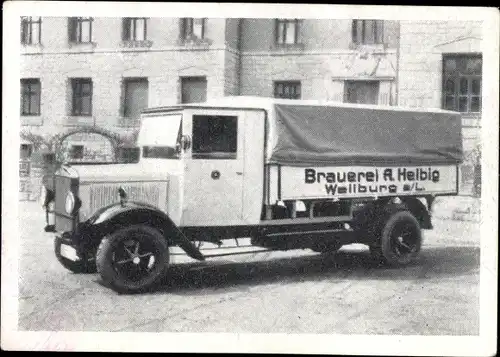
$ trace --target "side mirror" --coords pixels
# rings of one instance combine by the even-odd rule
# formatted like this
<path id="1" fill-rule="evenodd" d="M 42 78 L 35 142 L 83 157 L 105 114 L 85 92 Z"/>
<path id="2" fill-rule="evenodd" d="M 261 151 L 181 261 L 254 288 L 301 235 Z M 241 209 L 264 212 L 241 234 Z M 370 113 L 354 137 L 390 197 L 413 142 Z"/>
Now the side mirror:
<path id="1" fill-rule="evenodd" d="M 184 149 L 184 151 L 190 148 L 191 146 L 191 137 L 188 135 L 182 135 L 181 137 L 180 144 L 183 151 Z"/>

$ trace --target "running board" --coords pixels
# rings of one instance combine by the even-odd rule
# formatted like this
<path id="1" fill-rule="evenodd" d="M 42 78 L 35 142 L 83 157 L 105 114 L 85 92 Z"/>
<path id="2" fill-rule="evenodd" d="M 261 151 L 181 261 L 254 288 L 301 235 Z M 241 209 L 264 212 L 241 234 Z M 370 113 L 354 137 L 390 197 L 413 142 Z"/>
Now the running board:
<path id="1" fill-rule="evenodd" d="M 212 258 L 226 256 L 237 255 L 250 254 L 257 253 L 261 253 L 273 251 L 275 250 L 271 249 L 263 249 L 261 250 L 255 250 L 240 252 L 228 253 L 214 254 L 208 255 L 204 255 L 205 258 Z"/>
<path id="2" fill-rule="evenodd" d="M 303 235 L 318 234 L 325 234 L 346 233 L 351 232 L 353 231 L 342 229 L 333 229 L 329 230 L 322 230 L 302 231 L 282 232 L 265 234 L 264 237 L 285 236 Z"/>
<path id="3" fill-rule="evenodd" d="M 345 216 L 331 216 L 321 217 L 307 218 L 303 217 L 299 218 L 289 218 L 281 219 L 265 220 L 261 221 L 261 225 L 266 226 L 278 225 L 291 224 L 303 224 L 316 223 L 343 222 L 347 222 L 352 221 L 353 218 L 352 215 L 347 215 Z"/>
<path id="4" fill-rule="evenodd" d="M 271 245 L 275 245 L 281 247 L 287 247 L 287 249 L 295 249 L 292 247 L 297 246 L 303 248 L 308 247 L 315 242 L 325 241 L 336 241 L 342 244 L 348 244 L 355 243 L 358 239 L 357 233 L 351 229 L 324 229 L 322 230 L 299 231 L 283 232 L 279 232 L 263 234 L 259 239 L 255 241 L 255 245 L 259 246 L 268 247 Z"/>

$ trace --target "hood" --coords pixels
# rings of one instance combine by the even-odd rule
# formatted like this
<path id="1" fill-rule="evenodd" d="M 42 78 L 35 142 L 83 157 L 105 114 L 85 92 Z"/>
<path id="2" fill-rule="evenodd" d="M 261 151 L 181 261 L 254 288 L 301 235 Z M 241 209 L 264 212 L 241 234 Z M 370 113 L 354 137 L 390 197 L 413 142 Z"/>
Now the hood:
<path id="1" fill-rule="evenodd" d="M 64 165 L 58 170 L 57 175 L 79 179 L 78 194 L 81 200 L 81 207 L 79 211 L 79 221 L 84 221 L 100 209 L 118 202 L 118 191 L 120 187 L 124 189 L 130 202 L 135 201 L 152 205 L 166 212 L 169 192 L 179 192 L 179 171 L 183 167 L 181 161 L 155 160 L 126 164 L 78 164 Z M 58 192 L 56 183 L 56 197 L 61 196 L 61 201 L 65 197 L 67 189 L 61 188 Z M 64 201 L 60 205 L 64 210 Z M 58 180 L 63 183 L 69 180 Z"/>
<path id="2" fill-rule="evenodd" d="M 153 181 L 166 181 L 168 178 L 170 170 L 167 169 L 159 170 L 157 165 L 149 165 L 137 163 L 138 164 L 102 164 L 66 165 L 60 168 L 58 172 L 60 174 L 72 177 L 79 178 L 81 184 L 90 183 L 98 183 L 107 182 L 105 183 L 122 182 Z"/>

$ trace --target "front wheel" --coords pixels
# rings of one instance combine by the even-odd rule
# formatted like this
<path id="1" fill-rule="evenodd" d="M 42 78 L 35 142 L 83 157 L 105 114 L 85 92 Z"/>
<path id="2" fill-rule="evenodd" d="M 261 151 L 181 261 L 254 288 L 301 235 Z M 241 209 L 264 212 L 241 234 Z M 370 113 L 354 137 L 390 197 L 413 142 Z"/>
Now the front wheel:
<path id="1" fill-rule="evenodd" d="M 418 221 L 409 211 L 398 211 L 391 215 L 381 226 L 379 232 L 379 236 L 375 244 L 370 246 L 370 252 L 376 259 L 381 261 L 390 265 L 397 265 L 401 266 L 409 264 L 416 257 L 420 251 L 422 243 L 422 236 L 420 226 Z"/>
<path id="2" fill-rule="evenodd" d="M 143 225 L 136 225 L 120 229 L 104 238 L 101 242 L 97 252 L 96 259 L 97 269 L 101 276 L 103 282 L 117 292 L 126 293 L 133 293 L 143 291 L 150 287 L 161 279 L 166 273 L 168 266 L 169 258 L 169 254 L 167 242 L 164 236 L 157 230 L 151 227 Z"/>

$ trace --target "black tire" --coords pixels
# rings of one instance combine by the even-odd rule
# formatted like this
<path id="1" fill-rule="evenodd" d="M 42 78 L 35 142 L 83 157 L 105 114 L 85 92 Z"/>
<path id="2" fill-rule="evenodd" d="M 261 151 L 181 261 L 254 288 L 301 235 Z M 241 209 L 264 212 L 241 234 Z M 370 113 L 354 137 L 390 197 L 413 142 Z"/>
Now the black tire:
<path id="1" fill-rule="evenodd" d="M 97 251 L 96 258 L 97 269 L 105 285 L 120 293 L 133 293 L 145 291 L 165 276 L 168 267 L 169 257 L 168 245 L 164 236 L 157 230 L 151 227 L 143 225 L 136 225 L 120 229 L 105 237 L 101 242 Z"/>
<path id="2" fill-rule="evenodd" d="M 81 274 L 86 273 L 91 274 L 97 272 L 95 261 L 95 255 L 90 254 L 82 259 L 77 261 L 73 261 L 62 256 L 61 253 L 61 245 L 63 241 L 60 237 L 55 237 L 54 242 L 54 250 L 57 260 L 67 269 L 74 273 Z"/>
<path id="3" fill-rule="evenodd" d="M 400 266 L 407 265 L 413 261 L 419 253 L 422 245 L 422 237 L 420 225 L 417 219 L 408 211 L 403 210 L 392 214 L 379 225 L 378 238 L 374 244 L 370 246 L 370 252 L 375 259 L 389 265 Z"/>

